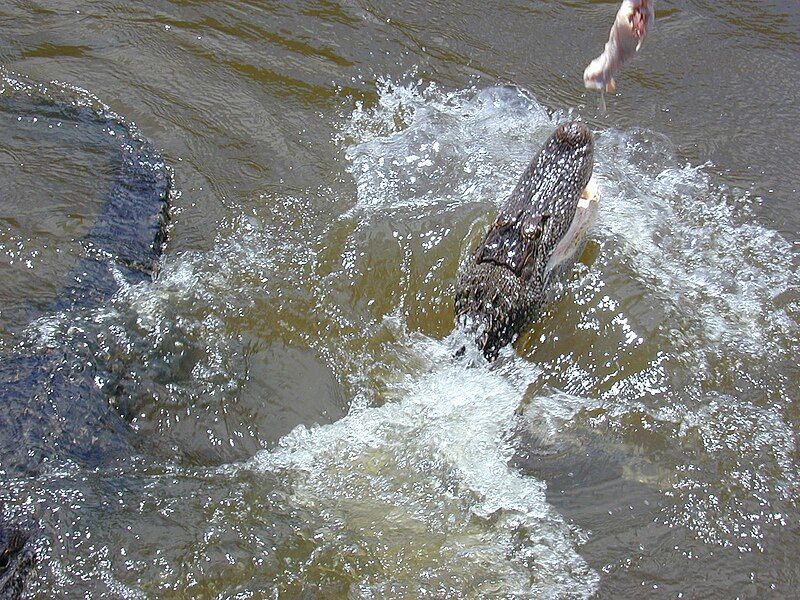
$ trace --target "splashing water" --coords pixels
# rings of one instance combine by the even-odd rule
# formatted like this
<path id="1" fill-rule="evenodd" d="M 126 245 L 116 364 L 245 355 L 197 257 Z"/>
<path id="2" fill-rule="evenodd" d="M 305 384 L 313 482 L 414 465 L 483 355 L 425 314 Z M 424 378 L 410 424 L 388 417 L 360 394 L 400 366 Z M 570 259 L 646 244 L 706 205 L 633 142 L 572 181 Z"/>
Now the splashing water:
<path id="1" fill-rule="evenodd" d="M 538 488 L 541 507 L 521 509 L 522 523 L 538 510 L 553 515 L 541 494 L 542 482 L 506 471 L 510 441 L 502 434 L 526 390 L 497 381 L 518 369 L 528 374 L 527 384 L 542 379 L 579 393 L 574 407 L 561 414 L 545 398 L 525 399 L 537 412 L 551 412 L 562 436 L 579 435 L 572 419 L 590 409 L 590 425 L 621 440 L 650 434 L 653 444 L 666 443 L 675 457 L 675 472 L 662 478 L 667 497 L 677 500 L 663 511 L 664 524 L 685 526 L 702 541 L 764 548 L 760 521 L 772 520 L 770 511 L 785 510 L 796 496 L 798 473 L 790 458 L 796 450 L 781 404 L 791 395 L 785 378 L 761 362 L 747 363 L 767 353 L 787 360 L 798 348 L 796 306 L 778 298 L 798 284 L 790 246 L 777 234 L 752 223 L 746 207 L 699 168 L 678 165 L 670 143 L 647 131 L 617 132 L 612 130 L 599 133 L 596 170 L 604 190 L 597 232 L 603 251 L 592 271 L 572 283 L 575 307 L 561 314 L 564 323 L 550 323 L 571 343 L 570 334 L 590 339 L 583 356 L 567 351 L 542 365 L 557 376 L 532 375 L 518 358 L 497 372 L 463 371 L 443 350 L 424 375 L 406 377 L 395 393 L 400 399 L 377 408 L 354 411 L 341 423 L 311 431 L 300 429 L 285 439 L 276 453 L 259 455 L 257 468 L 291 471 L 297 503 L 330 507 L 333 520 L 345 529 L 364 518 L 378 529 L 379 517 L 404 507 L 404 519 L 421 512 L 418 497 L 405 495 L 403 469 L 431 457 L 457 485 L 476 497 L 465 507 L 470 514 L 486 516 L 487 489 L 492 491 L 502 514 L 516 506 L 513 498 L 533 498 Z M 359 198 L 351 213 L 365 229 L 378 218 L 415 219 L 449 216 L 458 237 L 458 221 L 470 203 L 480 202 L 488 213 L 503 200 L 531 153 L 564 115 L 551 116 L 523 92 L 507 87 L 455 92 L 383 81 L 377 107 L 356 109 L 344 135 Z M 589 593 L 595 577 L 573 556 L 575 539 L 541 528 L 561 550 L 554 570 L 532 563 L 533 572 L 549 579 L 561 568 L 575 576 L 561 593 Z M 591 362 L 601 351 L 607 356 L 637 357 L 621 371 Z M 740 380 L 748 380 L 760 391 L 753 400 L 741 400 Z M 454 249 L 449 231 L 432 244 L 434 254 Z M 710 521 L 704 507 L 729 494 Z M 729 430 L 714 424 L 721 419 L 744 432 L 731 438 Z M 755 505 L 734 498 L 763 491 Z M 502 474 L 501 482 L 474 476 L 477 472 Z M 420 342 L 419 353 L 436 355 L 428 341 Z M 630 297 L 617 282 L 626 277 L 634 291 Z M 395 307 L 407 321 L 414 317 L 402 303 Z M 721 446 L 730 456 L 721 462 L 712 457 Z M 492 533 L 509 542 L 507 524 Z M 690 431 L 700 431 L 701 446 L 691 443 Z M 745 531 L 753 532 L 754 543 L 741 541 Z M 403 271 L 420 269 L 409 259 Z M 350 264 L 350 277 L 358 278 L 358 267 Z M 496 409 L 491 418 L 483 412 L 487 405 Z M 780 405 L 764 406 L 774 397 Z M 674 432 L 663 440 L 663 429 Z"/>
<path id="2" fill-rule="evenodd" d="M 521 432 L 546 447 L 589 434 L 624 454 L 629 447 L 660 467 L 657 478 L 642 482 L 665 502 L 648 513 L 646 524 L 689 533 L 701 544 L 740 552 L 787 551 L 781 529 L 794 513 L 799 479 L 796 463 L 796 380 L 786 366 L 798 353 L 797 273 L 788 243 L 756 223 L 739 194 L 716 184 L 703 168 L 679 165 L 671 142 L 649 131 L 597 131 L 596 172 L 601 186 L 600 213 L 590 249 L 566 286 L 568 291 L 494 367 L 452 353 L 464 342 L 452 329 L 452 282 L 458 267 L 536 149 L 566 115 L 551 114 L 525 92 L 509 86 L 455 91 L 382 81 L 376 106 L 356 106 L 339 135 L 356 188 L 335 219 L 308 204 L 335 205 L 341 198 L 296 195 L 268 199 L 276 224 L 291 217 L 291 231 L 242 216 L 222 224 L 213 250 L 166 256 L 158 282 L 126 287 L 114 301 L 115 316 L 97 314 L 124 348 L 126 331 L 135 330 L 146 340 L 141 378 L 169 382 L 137 425 L 153 439 L 185 415 L 168 404 L 203 407 L 207 397 L 220 394 L 219 407 L 235 404 L 251 373 L 242 359 L 245 315 L 264 314 L 257 334 L 312 348 L 346 391 L 350 412 L 337 422 L 314 426 L 311 419 L 247 461 L 205 469 L 120 467 L 121 473 L 93 473 L 88 480 L 128 477 L 124 524 L 164 519 L 151 529 L 93 522 L 78 531 L 92 543 L 52 542 L 44 578 L 76 583 L 87 577 L 126 597 L 190 590 L 230 597 L 243 590 L 359 597 L 589 597 L 618 572 L 581 556 L 592 543 L 624 553 L 622 572 L 633 551 L 603 540 L 556 504 L 544 476 L 512 466 Z M 82 516 L 101 493 L 85 490 L 58 501 Z M 31 482 L 14 482 L 19 494 L 41 504 L 52 500 Z M 177 338 L 193 349 L 186 364 L 174 361 Z M 132 556 L 114 567 L 108 557 L 122 547 Z M 594 489 L 578 481 L 575 488 L 588 506 Z M 161 548 L 165 526 L 175 536 L 174 549 Z M 43 322 L 41 332 L 51 343 L 59 328 Z M 651 559 L 659 566 L 672 560 L 657 547 Z M 228 443 L 215 428 L 209 444 Z M 221 408 L 214 419 L 233 420 Z"/>
<path id="3" fill-rule="evenodd" d="M 259 454 L 249 464 L 250 468 L 287 473 L 293 503 L 320 510 L 317 545 L 306 565 L 338 554 L 361 597 L 418 597 L 428 594 L 444 597 L 482 596 L 494 594 L 556 598 L 587 596 L 598 578 L 574 550 L 582 534 L 565 523 L 546 503 L 544 482 L 516 473 L 507 465 L 514 452 L 507 436 L 524 392 L 538 374 L 538 369 L 513 356 L 499 369 L 452 360 L 452 350 L 461 340 L 438 342 L 417 336 L 409 351 L 416 353 L 423 372 L 405 377 L 390 390 L 399 400 L 353 412 L 337 423 L 312 430 L 300 427 L 284 438 L 276 450 Z M 359 553 L 340 555 L 339 547 L 359 547 Z"/>

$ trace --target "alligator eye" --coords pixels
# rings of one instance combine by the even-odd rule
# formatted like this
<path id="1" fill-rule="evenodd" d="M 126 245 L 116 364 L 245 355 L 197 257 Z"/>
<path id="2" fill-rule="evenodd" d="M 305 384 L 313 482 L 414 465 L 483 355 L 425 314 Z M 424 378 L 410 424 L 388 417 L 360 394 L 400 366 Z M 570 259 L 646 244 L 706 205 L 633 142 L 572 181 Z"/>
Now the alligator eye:
<path id="1" fill-rule="evenodd" d="M 10 563 L 10 556 L 7 550 L 4 550 L 0 557 L 0 572 L 5 571 L 8 567 Z"/>

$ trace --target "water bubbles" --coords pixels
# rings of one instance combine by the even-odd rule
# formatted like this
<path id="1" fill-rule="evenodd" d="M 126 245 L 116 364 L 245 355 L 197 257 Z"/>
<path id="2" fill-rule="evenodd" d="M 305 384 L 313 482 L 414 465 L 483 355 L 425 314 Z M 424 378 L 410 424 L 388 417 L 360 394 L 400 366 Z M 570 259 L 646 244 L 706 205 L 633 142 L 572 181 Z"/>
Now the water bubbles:
<path id="1" fill-rule="evenodd" d="M 544 361 L 551 378 L 546 383 L 580 390 L 601 406 L 588 421 L 595 429 L 654 448 L 666 445 L 677 466 L 667 466 L 657 479 L 673 502 L 660 517 L 670 527 L 684 528 L 709 543 L 753 549 L 768 547 L 770 534 L 751 520 L 784 508 L 796 497 L 797 469 L 785 458 L 795 448 L 783 405 L 794 394 L 786 387 L 789 373 L 777 373 L 766 356 L 791 363 L 798 350 L 797 310 L 779 299 L 798 285 L 791 247 L 776 233 L 759 226 L 731 200 L 733 193 L 714 183 L 702 166 L 679 165 L 673 143 L 657 133 L 644 130 L 625 132 L 610 130 L 599 133 L 595 169 L 603 188 L 595 237 L 600 247 L 598 258 L 586 274 L 571 281 L 566 301 L 555 308 L 542 328 L 555 334 L 539 334 L 536 360 Z M 446 208 L 465 219 L 467 202 L 481 200 L 487 213 L 502 200 L 531 154 L 526 140 L 509 136 L 503 126 L 513 123 L 528 139 L 547 135 L 554 122 L 535 111 L 528 120 L 518 115 L 516 102 L 506 88 L 449 93 L 430 87 L 393 86 L 383 89 L 376 109 L 357 108 L 349 129 L 354 141 L 347 149 L 360 196 L 355 210 L 369 219 L 390 214 L 407 221 L 420 211 L 447 219 Z M 760 431 L 752 419 L 737 423 L 743 434 L 732 443 L 724 430 L 709 429 L 699 450 L 671 424 L 694 419 L 714 405 L 715 394 L 723 394 L 731 411 L 769 423 L 770 433 Z M 730 489 L 737 495 L 761 494 L 753 507 L 729 500 Z M 745 466 L 765 457 L 764 471 Z M 500 141 L 507 144 L 503 152 L 485 152 Z M 553 358 L 541 351 L 552 345 Z M 737 542 L 745 534 L 753 543 Z M 568 420 L 563 435 L 571 435 Z M 435 138 L 440 150 L 431 152 Z"/>

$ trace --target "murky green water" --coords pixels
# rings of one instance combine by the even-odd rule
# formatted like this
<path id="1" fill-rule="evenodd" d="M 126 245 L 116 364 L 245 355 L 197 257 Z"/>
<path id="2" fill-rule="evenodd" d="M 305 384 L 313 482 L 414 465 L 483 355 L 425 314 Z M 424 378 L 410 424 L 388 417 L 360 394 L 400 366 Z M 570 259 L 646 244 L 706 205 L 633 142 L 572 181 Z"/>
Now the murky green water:
<path id="1" fill-rule="evenodd" d="M 125 287 L 110 304 L 86 316 L 101 328 L 109 360 L 131 365 L 115 402 L 131 419 L 139 453 L 96 470 L 50 460 L 35 477 L 1 476 L 7 514 L 37 522 L 39 563 L 31 597 L 370 598 L 598 597 L 603 598 L 788 598 L 800 587 L 800 472 L 797 467 L 799 310 L 798 306 L 800 9 L 794 1 L 659 2 L 658 21 L 639 59 L 624 72 L 606 115 L 582 88 L 582 67 L 601 50 L 617 2 L 159 2 L 10 0 L 0 5 L 0 65 L 38 81 L 60 80 L 90 90 L 162 148 L 179 188 L 160 276 L 154 283 Z M 563 296 L 494 368 L 471 368 L 449 358 L 460 340 L 452 331 L 453 284 L 458 267 L 529 159 L 556 124 L 577 115 L 595 127 L 602 204 L 592 239 Z M 52 344 L 70 339 L 57 314 L 28 326 L 26 309 L 47 306 L 82 251 L 78 240 L 97 216 L 105 183 L 105 161 L 71 137 L 19 125 L 12 114 L 0 113 L 0 338 L 5 349 L 34 333 Z"/>

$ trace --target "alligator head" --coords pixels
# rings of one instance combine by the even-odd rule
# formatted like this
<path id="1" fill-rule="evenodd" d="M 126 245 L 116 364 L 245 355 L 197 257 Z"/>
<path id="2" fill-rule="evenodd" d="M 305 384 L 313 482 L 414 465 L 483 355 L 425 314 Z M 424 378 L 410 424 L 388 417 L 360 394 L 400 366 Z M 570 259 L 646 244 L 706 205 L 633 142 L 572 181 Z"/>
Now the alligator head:
<path id="1" fill-rule="evenodd" d="M 456 322 L 477 331 L 477 342 L 487 360 L 494 360 L 501 348 L 509 343 L 536 317 L 544 302 L 544 292 L 554 252 L 561 241 L 568 237 L 580 202 L 590 180 L 593 166 L 593 138 L 588 126 L 579 122 L 568 122 L 559 126 L 546 142 L 525 171 L 459 278 L 455 300 Z"/>

